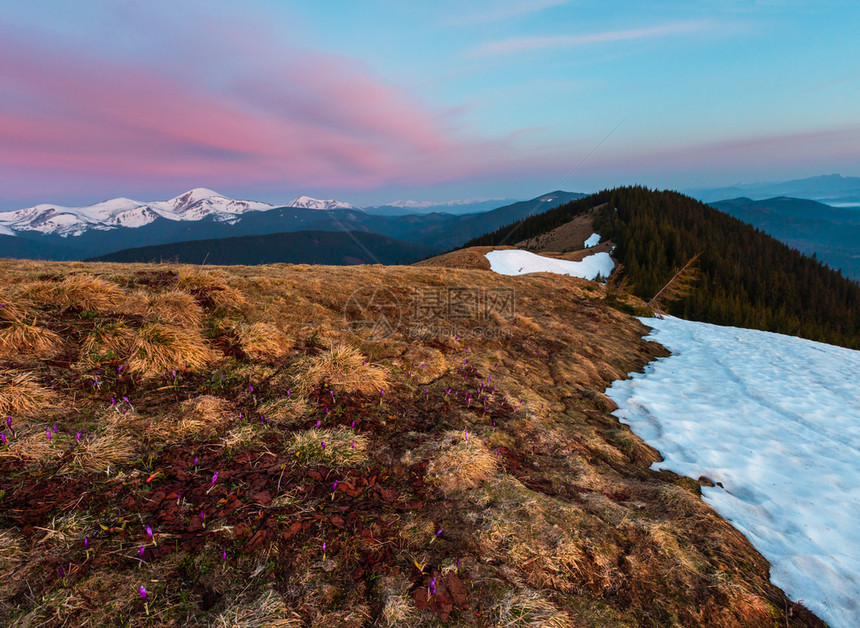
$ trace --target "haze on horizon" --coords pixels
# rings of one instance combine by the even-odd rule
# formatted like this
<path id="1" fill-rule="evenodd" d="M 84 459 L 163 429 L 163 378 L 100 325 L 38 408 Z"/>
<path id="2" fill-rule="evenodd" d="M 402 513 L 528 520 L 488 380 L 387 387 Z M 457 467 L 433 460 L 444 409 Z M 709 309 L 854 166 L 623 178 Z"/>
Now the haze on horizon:
<path id="1" fill-rule="evenodd" d="M 672 3 L 625 1 L 622 11 L 604 3 L 552 0 L 458 3 L 451 0 L 408 6 L 379 0 L 357 3 L 202 1 L 125 3 L 48 1 L 7 3 L 0 24 L 0 211 L 42 202 L 85 204 L 120 195 L 145 200 L 169 198 L 193 187 L 209 187 L 229 196 L 281 203 L 303 193 L 367 206 L 402 199 L 442 201 L 460 198 L 529 198 L 556 188 L 587 192 L 611 185 L 636 183 L 673 188 L 725 186 L 740 182 L 792 179 L 826 173 L 860 174 L 860 74 L 858 70 L 860 6 L 844 0 L 822 3 L 785 0 Z"/>

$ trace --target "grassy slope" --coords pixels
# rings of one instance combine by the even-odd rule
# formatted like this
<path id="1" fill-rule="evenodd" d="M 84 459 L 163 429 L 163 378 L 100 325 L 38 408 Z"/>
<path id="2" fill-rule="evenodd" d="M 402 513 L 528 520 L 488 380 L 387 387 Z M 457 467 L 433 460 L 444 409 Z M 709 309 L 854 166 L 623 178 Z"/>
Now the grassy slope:
<path id="1" fill-rule="evenodd" d="M 612 382 L 666 351 L 642 338 L 645 326 L 605 304 L 603 286 L 559 276 L 503 277 L 485 271 L 430 267 L 347 268 L 295 266 L 217 268 L 0 262 L 0 379 L 0 413 L 10 413 L 15 433 L 0 451 L 3 493 L 0 528 L 0 622 L 15 625 L 313 625 L 322 626 L 405 625 L 525 626 L 624 625 L 818 625 L 767 581 L 768 565 L 741 535 L 700 501 L 698 483 L 648 469 L 656 454 L 609 414 L 613 405 L 601 392 Z M 374 286 L 387 286 L 409 318 L 414 288 L 514 288 L 517 318 L 460 319 L 456 335 L 410 341 L 401 331 L 379 342 L 344 331 L 344 308 L 352 292 Z M 469 334 L 477 327 L 494 329 L 495 338 L 476 342 Z M 199 362 L 197 370 L 181 368 L 188 359 Z M 146 605 L 137 592 L 142 584 L 148 592 Z M 44 430 L 58 429 L 49 443 Z"/>

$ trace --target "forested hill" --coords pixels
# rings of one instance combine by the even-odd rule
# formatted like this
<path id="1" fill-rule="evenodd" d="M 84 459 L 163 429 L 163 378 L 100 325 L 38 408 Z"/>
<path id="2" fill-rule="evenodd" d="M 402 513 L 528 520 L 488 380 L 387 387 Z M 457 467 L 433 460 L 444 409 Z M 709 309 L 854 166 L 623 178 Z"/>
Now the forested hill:
<path id="1" fill-rule="evenodd" d="M 497 245 L 536 236 L 551 230 L 594 207 L 602 206 L 594 221 L 595 230 L 618 245 L 613 254 L 638 296 L 648 300 L 695 254 L 701 252 L 698 280 L 686 296 L 672 303 L 662 304 L 669 313 L 686 318 L 726 325 L 767 330 L 860 349 L 860 286 L 812 258 L 807 257 L 743 222 L 689 197 L 671 191 L 653 191 L 643 187 L 625 187 L 605 191 L 559 207 L 473 240 L 464 246 Z"/>

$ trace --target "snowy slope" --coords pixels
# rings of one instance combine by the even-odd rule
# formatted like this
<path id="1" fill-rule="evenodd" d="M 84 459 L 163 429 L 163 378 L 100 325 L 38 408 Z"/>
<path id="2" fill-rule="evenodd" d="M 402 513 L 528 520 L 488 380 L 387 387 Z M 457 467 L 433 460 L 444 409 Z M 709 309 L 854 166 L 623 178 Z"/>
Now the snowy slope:
<path id="1" fill-rule="evenodd" d="M 597 245 L 600 241 L 600 234 L 594 233 L 586 239 L 583 246 L 585 248 L 589 248 Z"/>
<path id="2" fill-rule="evenodd" d="M 485 256 L 490 262 L 492 271 L 505 275 L 519 275 L 537 272 L 547 272 L 583 278 L 593 280 L 599 275 L 606 277 L 611 273 L 614 267 L 614 263 L 608 253 L 602 252 L 588 256 L 579 262 L 556 259 L 542 256 L 524 250 L 499 250 L 488 252 Z"/>
<path id="3" fill-rule="evenodd" d="M 737 527 L 772 564 L 771 580 L 791 598 L 801 602 L 834 627 L 860 626 L 860 385 L 860 352 L 772 333 L 667 318 L 641 320 L 654 329 L 649 337 L 671 349 L 673 356 L 658 360 L 628 380 L 615 382 L 607 393 L 619 407 L 614 413 L 640 437 L 659 450 L 665 460 L 651 466 L 655 469 L 667 469 L 696 479 L 704 475 L 723 486 L 702 487 L 704 499 Z"/>
<path id="4" fill-rule="evenodd" d="M 299 196 L 286 206 L 293 207 L 320 210 L 347 209 L 357 209 L 350 204 L 330 199 L 326 200 L 321 200 L 306 196 Z"/>

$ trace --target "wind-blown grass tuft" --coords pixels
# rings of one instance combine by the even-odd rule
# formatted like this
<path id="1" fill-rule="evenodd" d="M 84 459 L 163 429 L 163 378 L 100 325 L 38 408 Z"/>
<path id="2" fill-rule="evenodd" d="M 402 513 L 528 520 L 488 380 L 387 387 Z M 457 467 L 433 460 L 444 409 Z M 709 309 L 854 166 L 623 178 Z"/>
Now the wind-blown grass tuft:
<path id="1" fill-rule="evenodd" d="M 206 344 L 200 334 L 190 330 L 156 323 L 146 323 L 138 329 L 133 342 L 129 368 L 132 373 L 148 378 L 165 375 L 171 371 L 187 369 L 193 371 L 199 371 L 215 358 L 214 353 Z"/>
<path id="2" fill-rule="evenodd" d="M 33 357 L 46 358 L 54 356 L 62 349 L 63 343 L 62 338 L 54 332 L 46 328 L 20 321 L 16 321 L 0 330 L 0 359 L 13 359 L 31 356 Z"/>
<path id="3" fill-rule="evenodd" d="M 362 354 L 349 345 L 338 344 L 323 352 L 308 359 L 298 367 L 303 369 L 297 379 L 297 388 L 301 393 L 306 394 L 325 385 L 337 391 L 362 393 L 368 395 L 378 395 L 380 390 L 389 387 L 389 375 L 387 370 L 381 366 L 370 364 Z"/>
<path id="4" fill-rule="evenodd" d="M 0 373 L 0 415 L 11 415 L 34 416 L 53 409 L 56 398 L 54 393 L 40 385 L 33 373 L 23 372 L 6 371 Z"/>
<path id="5" fill-rule="evenodd" d="M 288 355 L 294 344 L 292 339 L 272 323 L 259 322 L 252 324 L 244 324 L 237 326 L 236 330 L 242 349 L 248 357 L 254 360 L 275 362 L 282 359 Z"/>

